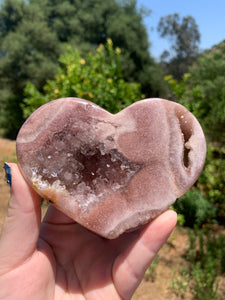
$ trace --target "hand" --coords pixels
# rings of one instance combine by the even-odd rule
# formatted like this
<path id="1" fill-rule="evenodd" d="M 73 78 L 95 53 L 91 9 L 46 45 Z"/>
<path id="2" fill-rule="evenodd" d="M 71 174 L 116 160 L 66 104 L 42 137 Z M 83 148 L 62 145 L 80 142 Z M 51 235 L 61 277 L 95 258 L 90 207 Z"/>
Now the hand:
<path id="1" fill-rule="evenodd" d="M 99 300 L 130 299 L 141 281 L 147 268 L 151 263 L 158 251 L 166 241 L 176 224 L 176 213 L 169 210 L 161 215 L 143 229 L 132 233 L 126 233 L 114 240 L 106 240 L 87 230 L 71 219 L 66 216 L 50 205 L 44 219 L 41 224 L 41 204 L 40 197 L 27 185 L 16 164 L 10 164 L 12 175 L 11 197 L 8 211 L 8 215 L 4 224 L 0 241 L 0 299 L 22 300 L 82 299 Z"/>

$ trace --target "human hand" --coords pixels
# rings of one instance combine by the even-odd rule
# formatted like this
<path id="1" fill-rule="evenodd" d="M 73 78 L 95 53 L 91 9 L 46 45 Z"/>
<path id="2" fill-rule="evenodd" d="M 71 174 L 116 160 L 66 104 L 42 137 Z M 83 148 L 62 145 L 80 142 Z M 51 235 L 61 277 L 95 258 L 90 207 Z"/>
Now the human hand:
<path id="1" fill-rule="evenodd" d="M 3 227 L 0 242 L 0 299 L 25 300 L 30 299 L 34 300 L 73 299 L 91 299 L 95 300 L 104 299 L 110 300 L 119 299 L 130 299 L 144 276 L 146 270 L 153 260 L 158 251 L 166 241 L 176 224 L 176 213 L 170 210 L 166 211 L 141 230 L 125 234 L 114 240 L 107 240 L 89 231 L 50 205 L 44 219 L 41 224 L 41 204 L 40 197 L 27 185 L 16 164 L 10 164 L 12 175 L 11 198 L 9 204 L 8 214 Z"/>

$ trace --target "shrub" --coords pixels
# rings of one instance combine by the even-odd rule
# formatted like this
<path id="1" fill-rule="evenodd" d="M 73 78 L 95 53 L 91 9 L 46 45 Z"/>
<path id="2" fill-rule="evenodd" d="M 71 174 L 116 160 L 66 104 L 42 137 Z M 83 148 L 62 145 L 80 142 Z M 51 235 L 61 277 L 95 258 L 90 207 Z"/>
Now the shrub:
<path id="1" fill-rule="evenodd" d="M 185 298 L 185 294 L 188 290 L 196 297 L 193 299 L 204 300 L 217 300 L 221 298 L 218 291 L 219 277 L 225 273 L 225 239 L 224 235 L 217 235 L 208 229 L 201 230 L 195 227 L 195 230 L 188 230 L 189 240 L 188 248 L 185 259 L 190 263 L 189 267 L 180 271 L 178 277 L 176 273 L 171 281 L 171 287 L 177 295 L 181 296 L 181 298 Z"/>
<path id="2" fill-rule="evenodd" d="M 174 272 L 173 277 L 174 278 L 170 280 L 170 287 L 175 293 L 178 296 L 182 299 L 185 299 L 185 296 L 186 292 L 190 290 L 189 286 L 190 282 L 190 276 L 187 269 L 182 269 L 178 272 Z"/>
<path id="3" fill-rule="evenodd" d="M 218 291 L 218 282 L 216 279 L 217 274 L 216 271 L 215 267 L 214 260 L 208 259 L 210 260 L 207 260 L 203 268 L 202 267 L 198 261 L 197 263 L 192 265 L 192 271 L 191 273 L 193 278 L 195 282 L 194 290 L 194 294 L 198 300 L 218 300 L 220 297 Z"/>
<path id="4" fill-rule="evenodd" d="M 107 46 L 100 45 L 94 53 L 89 53 L 85 60 L 79 52 L 74 50 L 72 47 L 68 46 L 65 54 L 61 56 L 59 60 L 61 65 L 54 80 L 49 81 L 44 87 L 44 94 L 37 90 L 35 86 L 30 83 L 25 87 L 25 98 L 22 106 L 24 117 L 26 118 L 36 109 L 43 104 L 49 101 L 57 98 L 70 97 L 76 97 L 85 99 L 94 102 L 112 113 L 115 113 L 134 102 L 144 97 L 141 93 L 141 88 L 139 84 L 135 83 L 126 82 L 123 78 L 121 70 L 121 50 L 118 48 L 114 49 L 112 42 L 109 38 L 106 45 Z"/>
<path id="5" fill-rule="evenodd" d="M 180 214 L 184 215 L 184 225 L 187 226 L 194 227 L 194 225 L 200 226 L 205 222 L 212 219 L 216 214 L 216 210 L 208 200 L 203 197 L 201 192 L 197 189 L 193 188 L 192 189 L 188 191 L 185 195 L 178 199 L 174 205 L 175 210 Z"/>
<path id="6" fill-rule="evenodd" d="M 191 264 L 190 270 L 190 274 L 194 281 L 194 285 L 193 287 L 196 298 L 200 300 L 204 300 L 219 299 L 218 286 L 218 275 L 225 273 L 225 237 L 222 235 L 215 236 L 214 234 L 207 229 L 202 231 L 196 228 L 193 232 L 189 231 L 189 248 L 187 254 L 187 258 Z"/>
<path id="7" fill-rule="evenodd" d="M 197 189 L 193 188 L 192 189 L 188 191 L 185 195 L 178 199 L 174 205 L 175 210 L 180 214 L 184 215 L 184 225 L 187 226 L 194 227 L 194 225 L 200 226 L 208 219 L 212 219 L 214 216 L 215 218 L 216 210 L 209 201 L 203 197 L 201 192 Z"/>
<path id="8" fill-rule="evenodd" d="M 217 208 L 217 219 L 220 223 L 225 221 L 225 158 L 225 154 L 223 148 L 214 147 L 209 144 L 208 147 L 205 167 L 198 181 L 198 186 L 202 189 L 203 193 L 207 196 L 208 201 L 213 204 L 213 206 Z"/>

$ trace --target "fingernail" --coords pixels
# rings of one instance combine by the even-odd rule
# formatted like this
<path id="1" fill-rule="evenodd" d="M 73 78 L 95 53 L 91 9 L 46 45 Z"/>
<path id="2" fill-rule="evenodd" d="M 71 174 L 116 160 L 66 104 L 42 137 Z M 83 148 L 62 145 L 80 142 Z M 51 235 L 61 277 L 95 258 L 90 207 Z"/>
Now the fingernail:
<path id="1" fill-rule="evenodd" d="M 11 180 L 12 178 L 11 173 L 11 169 L 9 165 L 5 162 L 4 165 L 3 169 L 4 167 L 5 170 L 5 176 L 7 181 L 7 185 L 8 183 L 11 187 Z"/>

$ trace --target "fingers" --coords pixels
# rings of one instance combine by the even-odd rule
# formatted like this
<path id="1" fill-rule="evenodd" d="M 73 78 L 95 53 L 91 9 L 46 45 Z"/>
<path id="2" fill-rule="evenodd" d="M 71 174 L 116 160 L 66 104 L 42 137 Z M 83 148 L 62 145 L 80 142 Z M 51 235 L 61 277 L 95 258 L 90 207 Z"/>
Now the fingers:
<path id="1" fill-rule="evenodd" d="M 0 240 L 0 260 L 1 272 L 5 272 L 21 264 L 33 254 L 36 249 L 40 229 L 41 213 L 41 204 L 40 197 L 28 185 L 25 181 L 17 165 L 15 164 L 8 164 L 11 168 L 12 181 L 11 192 L 11 198 L 9 203 L 8 214 L 4 223 Z"/>
<path id="2" fill-rule="evenodd" d="M 136 289 L 140 283 L 144 275 L 146 270 L 153 260 L 159 250 L 167 240 L 172 231 L 176 225 L 177 217 L 175 212 L 171 210 L 168 210 L 158 217 L 145 228 L 140 235 L 128 249 L 117 257 L 114 264 L 113 268 L 112 273 L 113 280 L 118 292 L 123 299 L 130 299 Z"/>

